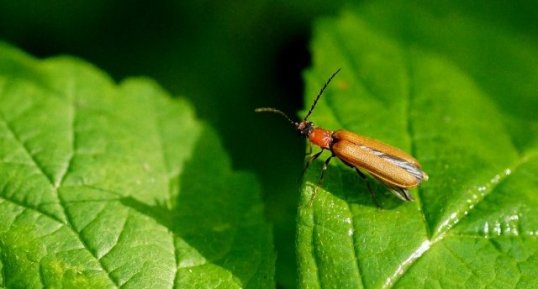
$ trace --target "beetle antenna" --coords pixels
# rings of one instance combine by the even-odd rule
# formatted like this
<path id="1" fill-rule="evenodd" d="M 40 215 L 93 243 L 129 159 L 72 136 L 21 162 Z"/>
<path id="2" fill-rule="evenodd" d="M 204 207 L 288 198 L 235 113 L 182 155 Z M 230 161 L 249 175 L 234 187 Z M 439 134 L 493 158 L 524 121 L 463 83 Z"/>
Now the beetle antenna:
<path id="1" fill-rule="evenodd" d="M 303 121 L 306 121 L 307 119 L 310 115 L 317 104 L 318 101 L 321 96 L 328 85 L 331 81 L 341 69 L 342 68 L 338 68 L 329 78 L 321 89 L 316 98 L 309 111 Z"/>
<path id="2" fill-rule="evenodd" d="M 281 111 L 277 109 L 269 107 L 264 107 L 260 108 L 256 108 L 255 111 L 256 112 L 270 112 L 279 114 L 285 117 L 292 125 L 296 126 L 297 124 L 296 122 L 291 119 L 288 115 Z"/>

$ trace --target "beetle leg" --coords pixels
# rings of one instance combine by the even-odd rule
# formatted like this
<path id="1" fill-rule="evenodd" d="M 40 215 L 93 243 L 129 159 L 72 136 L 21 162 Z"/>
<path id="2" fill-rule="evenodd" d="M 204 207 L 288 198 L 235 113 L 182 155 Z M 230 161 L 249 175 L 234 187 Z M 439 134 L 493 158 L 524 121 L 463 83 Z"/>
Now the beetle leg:
<path id="1" fill-rule="evenodd" d="M 367 188 L 371 195 L 371 197 L 376 207 L 380 207 L 380 205 L 377 200 L 375 196 L 375 192 L 373 190 L 371 186 L 371 184 L 368 180 L 367 176 L 363 173 L 357 168 L 355 168 L 355 170 L 357 173 L 366 183 Z"/>
<path id="2" fill-rule="evenodd" d="M 403 188 L 393 187 L 389 187 L 389 189 L 393 194 L 399 198 L 404 201 L 413 201 L 413 198 L 407 189 Z"/>
<path id="3" fill-rule="evenodd" d="M 323 148 L 321 151 L 311 156 L 310 157 L 311 153 L 308 155 L 308 159 L 305 163 L 305 166 L 303 172 L 303 176 L 305 175 L 306 171 L 313 161 L 315 160 L 322 154 L 323 150 Z"/>
<path id="4" fill-rule="evenodd" d="M 311 206 L 314 200 L 317 193 L 317 188 L 322 186 L 325 173 L 328 168 L 328 165 L 330 161 L 334 156 L 334 154 L 332 155 L 326 159 L 323 165 L 320 177 L 317 185 L 314 189 L 314 191 L 308 204 L 309 208 Z M 322 152 L 318 153 L 319 154 Z"/>

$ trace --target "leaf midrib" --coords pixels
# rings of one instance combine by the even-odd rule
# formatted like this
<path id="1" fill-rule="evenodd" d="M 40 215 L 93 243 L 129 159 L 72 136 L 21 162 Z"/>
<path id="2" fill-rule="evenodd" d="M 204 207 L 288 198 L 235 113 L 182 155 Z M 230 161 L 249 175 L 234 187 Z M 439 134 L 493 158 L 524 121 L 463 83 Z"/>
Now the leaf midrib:
<path id="1" fill-rule="evenodd" d="M 424 242 L 430 242 L 428 249 L 421 254 L 406 266 L 402 272 L 394 272 L 387 280 L 386 284 L 390 285 L 382 288 L 391 288 L 398 283 L 398 282 L 410 268 L 414 266 L 420 258 L 424 256 L 435 244 L 439 243 L 445 239 L 445 237 L 450 236 L 468 237 L 470 236 L 457 234 L 455 235 L 448 233 L 468 216 L 471 211 L 472 211 L 488 196 L 498 187 L 509 178 L 509 176 L 513 175 L 518 168 L 527 162 L 536 157 L 536 153 L 531 155 L 522 157 L 512 166 L 510 175 L 503 174 L 504 177 L 496 183 L 487 191 L 480 196 L 482 197 L 475 200 L 477 201 L 466 206 L 467 210 L 463 209 L 458 211 L 458 217 L 455 222 L 444 228 L 446 228 L 430 238 L 425 240 Z M 491 237 L 485 236 L 476 236 L 477 239 L 492 239 Z M 420 249 L 420 246 L 410 255 L 411 256 Z M 538 238 L 538 236 L 528 236 L 531 237 Z M 387 282 L 390 278 L 391 282 Z"/>

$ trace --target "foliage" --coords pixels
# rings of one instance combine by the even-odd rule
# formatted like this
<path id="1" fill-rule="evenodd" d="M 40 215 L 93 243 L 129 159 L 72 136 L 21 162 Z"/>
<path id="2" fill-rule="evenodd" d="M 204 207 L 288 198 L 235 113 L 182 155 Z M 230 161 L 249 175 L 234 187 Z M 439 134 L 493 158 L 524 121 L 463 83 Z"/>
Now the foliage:
<path id="1" fill-rule="evenodd" d="M 0 38 L 44 60 L 38 61 L 4 44 L 0 53 L 0 210 L 4 221 L 0 226 L 0 285 L 15 288 L 49 283 L 50 287 L 107 287 L 119 284 L 160 288 L 175 285 L 201 287 L 295 287 L 340 286 L 432 288 L 469 287 L 538 287 L 525 276 L 536 275 L 536 169 L 538 86 L 538 4 L 525 0 L 505 2 L 477 1 L 265 1 L 222 2 L 214 1 L 57 1 L 53 2 L 0 1 Z M 308 106 L 327 77 L 338 67 L 343 67 L 311 118 L 327 129 L 345 128 L 390 143 L 414 154 L 432 178 L 413 194 L 418 202 L 402 204 L 378 185 L 374 186 L 383 208 L 374 208 L 363 182 L 350 170 L 334 160 L 312 208 L 304 205 L 319 177 L 320 161 L 308 171 L 304 188 L 299 188 L 305 144 L 281 118 L 253 113 L 255 106 L 274 106 L 290 114 Z M 67 57 L 45 58 L 62 54 L 75 55 L 100 68 L 106 75 L 84 61 Z M 133 75 L 143 75 L 157 80 L 127 78 Z M 262 212 L 272 228 L 272 238 Z M 311 64 L 307 43 L 311 43 Z"/>
<path id="2" fill-rule="evenodd" d="M 343 70 L 320 101 L 310 120 L 331 128 L 343 128 L 380 139 L 410 152 L 420 160 L 431 179 L 413 193 L 417 201 L 403 204 L 388 193 L 383 186 L 377 186 L 377 193 L 382 196 L 383 204 L 379 209 L 371 201 L 365 185 L 355 173 L 344 165 L 329 168 L 323 189 L 316 188 L 320 167 L 310 170 L 303 190 L 298 225 L 299 268 L 301 288 L 455 288 L 464 287 L 537 288 L 538 260 L 538 199 L 537 195 L 538 147 L 535 134 L 528 135 L 528 130 L 536 129 L 536 121 L 523 111 L 517 123 L 527 128 L 512 132 L 509 111 L 514 107 L 497 107 L 488 92 L 445 55 L 392 39 L 355 13 L 344 13 L 341 18 L 324 20 L 318 23 L 313 43 L 314 65 L 306 74 L 309 102 L 338 62 Z M 313 207 L 307 206 L 314 190 L 318 190 Z M 527 94 L 527 104 L 537 103 Z"/>
<path id="3" fill-rule="evenodd" d="M 107 76 L 80 60 L 63 57 L 37 61 L 6 45 L 1 45 L 0 53 L 0 214 L 3 221 L 0 226 L 1 284 L 10 288 L 64 287 L 69 288 L 147 288 L 184 287 L 271 288 L 273 282 L 274 256 L 269 225 L 264 220 L 257 181 L 250 174 L 234 172 L 217 136 L 210 127 L 196 119 L 189 104 L 181 99 L 172 99 L 154 83 L 145 79 L 128 79 L 117 86 Z"/>

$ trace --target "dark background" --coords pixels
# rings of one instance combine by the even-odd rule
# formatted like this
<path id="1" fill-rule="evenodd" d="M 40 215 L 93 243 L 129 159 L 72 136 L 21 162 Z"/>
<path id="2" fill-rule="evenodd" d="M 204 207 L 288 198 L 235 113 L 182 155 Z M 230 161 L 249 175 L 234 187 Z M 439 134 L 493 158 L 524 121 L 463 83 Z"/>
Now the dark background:
<path id="1" fill-rule="evenodd" d="M 145 76 L 153 78 L 172 94 L 189 99 L 194 106 L 198 117 L 216 128 L 232 159 L 235 169 L 251 171 L 257 175 L 262 184 L 267 217 L 273 223 L 277 256 L 277 282 L 281 288 L 289 288 L 295 286 L 295 217 L 304 151 L 304 141 L 295 134 L 287 122 L 275 116 L 254 114 L 253 109 L 260 106 L 274 106 L 293 115 L 303 108 L 303 88 L 302 71 L 310 65 L 309 41 L 313 22 L 321 16 L 336 16 L 343 6 L 361 4 L 342 1 L 210 1 L 158 1 L 118 0 L 70 1 L 66 0 L 44 1 L 0 1 L 0 40 L 9 42 L 38 57 L 46 57 L 64 54 L 74 55 L 92 63 L 108 73 L 118 82 L 129 76 Z M 492 1 L 452 2 L 449 7 L 488 21 L 492 21 L 534 37 L 538 34 L 536 6 L 531 0 L 507 3 Z M 415 1 L 409 4 L 436 10 L 436 3 Z"/>

